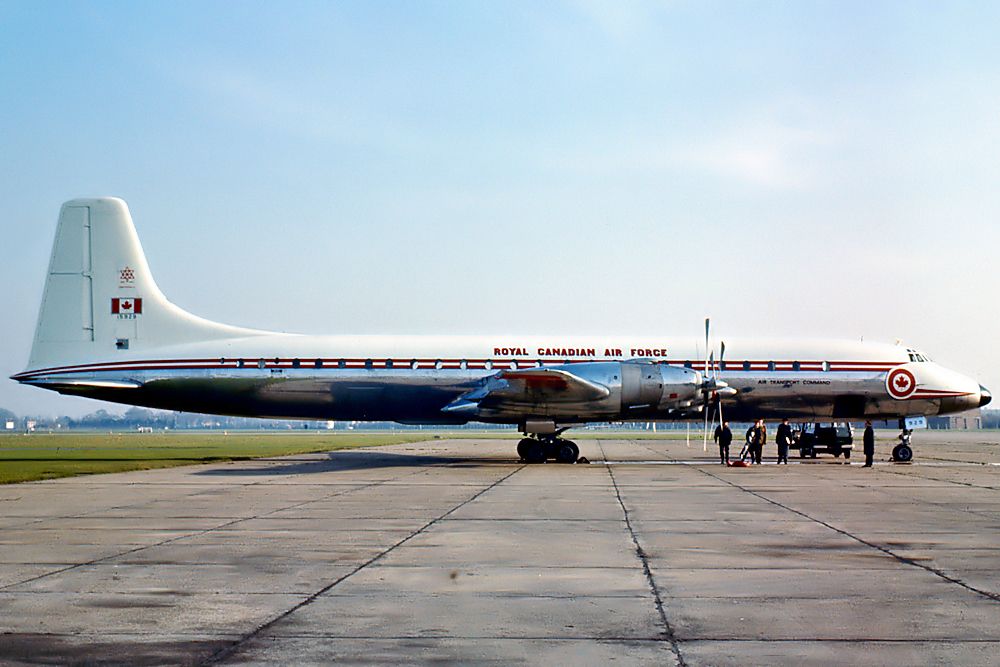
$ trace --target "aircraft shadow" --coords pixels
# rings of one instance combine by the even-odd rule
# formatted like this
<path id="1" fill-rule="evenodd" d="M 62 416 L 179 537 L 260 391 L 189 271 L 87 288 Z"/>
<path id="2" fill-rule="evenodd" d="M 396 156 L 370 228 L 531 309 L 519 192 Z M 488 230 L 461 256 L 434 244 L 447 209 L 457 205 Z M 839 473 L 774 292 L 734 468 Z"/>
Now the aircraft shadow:
<path id="1" fill-rule="evenodd" d="M 300 458 L 276 459 L 268 459 L 266 465 L 250 466 L 243 464 L 234 466 L 218 467 L 197 472 L 198 475 L 211 476 L 259 476 L 313 474 L 368 469 L 394 468 L 445 467 L 480 467 L 487 465 L 502 463 L 510 464 L 516 462 L 511 459 L 497 459 L 472 457 L 436 456 L 423 454 L 397 453 L 370 451 L 333 451 L 325 454 L 326 458 L 304 460 Z"/>

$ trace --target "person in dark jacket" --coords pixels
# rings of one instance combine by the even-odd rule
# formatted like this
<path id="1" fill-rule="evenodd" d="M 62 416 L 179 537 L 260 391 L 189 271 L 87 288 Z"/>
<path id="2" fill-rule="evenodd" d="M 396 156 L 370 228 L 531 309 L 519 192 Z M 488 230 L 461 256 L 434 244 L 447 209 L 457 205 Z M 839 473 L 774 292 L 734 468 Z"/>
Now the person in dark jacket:
<path id="1" fill-rule="evenodd" d="M 754 452 L 757 423 L 756 421 L 750 425 L 745 434 L 745 444 L 741 452 L 740 459 L 742 461 L 749 457 L 750 463 L 754 463 Z"/>
<path id="2" fill-rule="evenodd" d="M 777 464 L 783 463 L 787 465 L 788 461 L 788 452 L 792 437 L 792 430 L 786 417 L 777 428 L 776 439 L 778 450 Z"/>
<path id="3" fill-rule="evenodd" d="M 721 425 L 716 427 L 714 434 L 714 438 L 719 447 L 720 463 L 724 465 L 729 465 L 729 450 L 733 435 L 728 422 L 723 422 Z"/>
<path id="4" fill-rule="evenodd" d="M 869 420 L 865 422 L 865 428 L 863 436 L 863 446 L 865 457 L 865 462 L 864 467 L 872 467 L 875 448 L 875 435 L 871 420 Z"/>
<path id="5" fill-rule="evenodd" d="M 752 437 L 752 448 L 751 457 L 754 463 L 759 465 L 761 462 L 763 448 L 766 443 L 766 425 L 762 419 L 757 421 L 754 427 Z"/>

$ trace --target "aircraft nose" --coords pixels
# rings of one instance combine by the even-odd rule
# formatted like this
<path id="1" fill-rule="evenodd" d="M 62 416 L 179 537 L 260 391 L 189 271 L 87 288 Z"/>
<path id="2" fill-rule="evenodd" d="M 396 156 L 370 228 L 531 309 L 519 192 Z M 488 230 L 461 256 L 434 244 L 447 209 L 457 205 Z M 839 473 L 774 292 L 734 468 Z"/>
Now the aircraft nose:
<path id="1" fill-rule="evenodd" d="M 982 385 L 980 385 L 980 399 L 979 406 L 983 407 L 989 404 L 992 400 L 992 395 L 990 391 Z"/>

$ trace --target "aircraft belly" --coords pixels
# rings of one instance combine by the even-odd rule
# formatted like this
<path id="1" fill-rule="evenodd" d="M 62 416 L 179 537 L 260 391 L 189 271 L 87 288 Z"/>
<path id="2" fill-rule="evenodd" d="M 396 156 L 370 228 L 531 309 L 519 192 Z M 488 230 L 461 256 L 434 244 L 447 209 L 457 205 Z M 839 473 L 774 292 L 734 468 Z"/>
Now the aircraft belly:
<path id="1" fill-rule="evenodd" d="M 141 388 L 128 393 L 102 392 L 102 399 L 174 410 L 246 416 L 372 421 L 423 421 L 437 419 L 443 422 L 454 423 L 464 421 L 441 416 L 441 408 L 469 388 L 467 378 L 456 378 L 456 382 L 441 382 L 439 377 L 430 382 L 409 378 L 375 377 L 352 373 L 340 376 L 296 378 L 288 377 L 206 377 L 161 378 L 147 380 Z"/>

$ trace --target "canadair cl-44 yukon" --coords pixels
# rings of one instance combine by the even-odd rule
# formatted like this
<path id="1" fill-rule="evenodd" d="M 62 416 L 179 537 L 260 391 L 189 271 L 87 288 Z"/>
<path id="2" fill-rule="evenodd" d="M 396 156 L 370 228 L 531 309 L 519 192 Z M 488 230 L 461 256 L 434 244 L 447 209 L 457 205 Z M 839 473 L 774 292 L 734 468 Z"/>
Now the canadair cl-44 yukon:
<path id="1" fill-rule="evenodd" d="M 580 450 L 562 435 L 567 428 L 587 422 L 701 420 L 722 411 L 733 421 L 788 417 L 803 420 L 895 419 L 959 412 L 987 404 L 992 396 L 978 382 L 936 364 L 918 350 L 897 345 L 833 340 L 728 340 L 718 345 L 698 337 L 475 336 L 294 335 L 225 325 L 194 316 L 168 301 L 154 282 L 125 201 L 114 198 L 69 200 L 61 209 L 28 369 L 12 379 L 62 393 L 146 407 L 227 415 L 330 420 L 394 421 L 406 424 L 453 425 L 474 421 L 517 425 L 526 436 L 517 447 L 524 461 L 575 461 Z"/>

